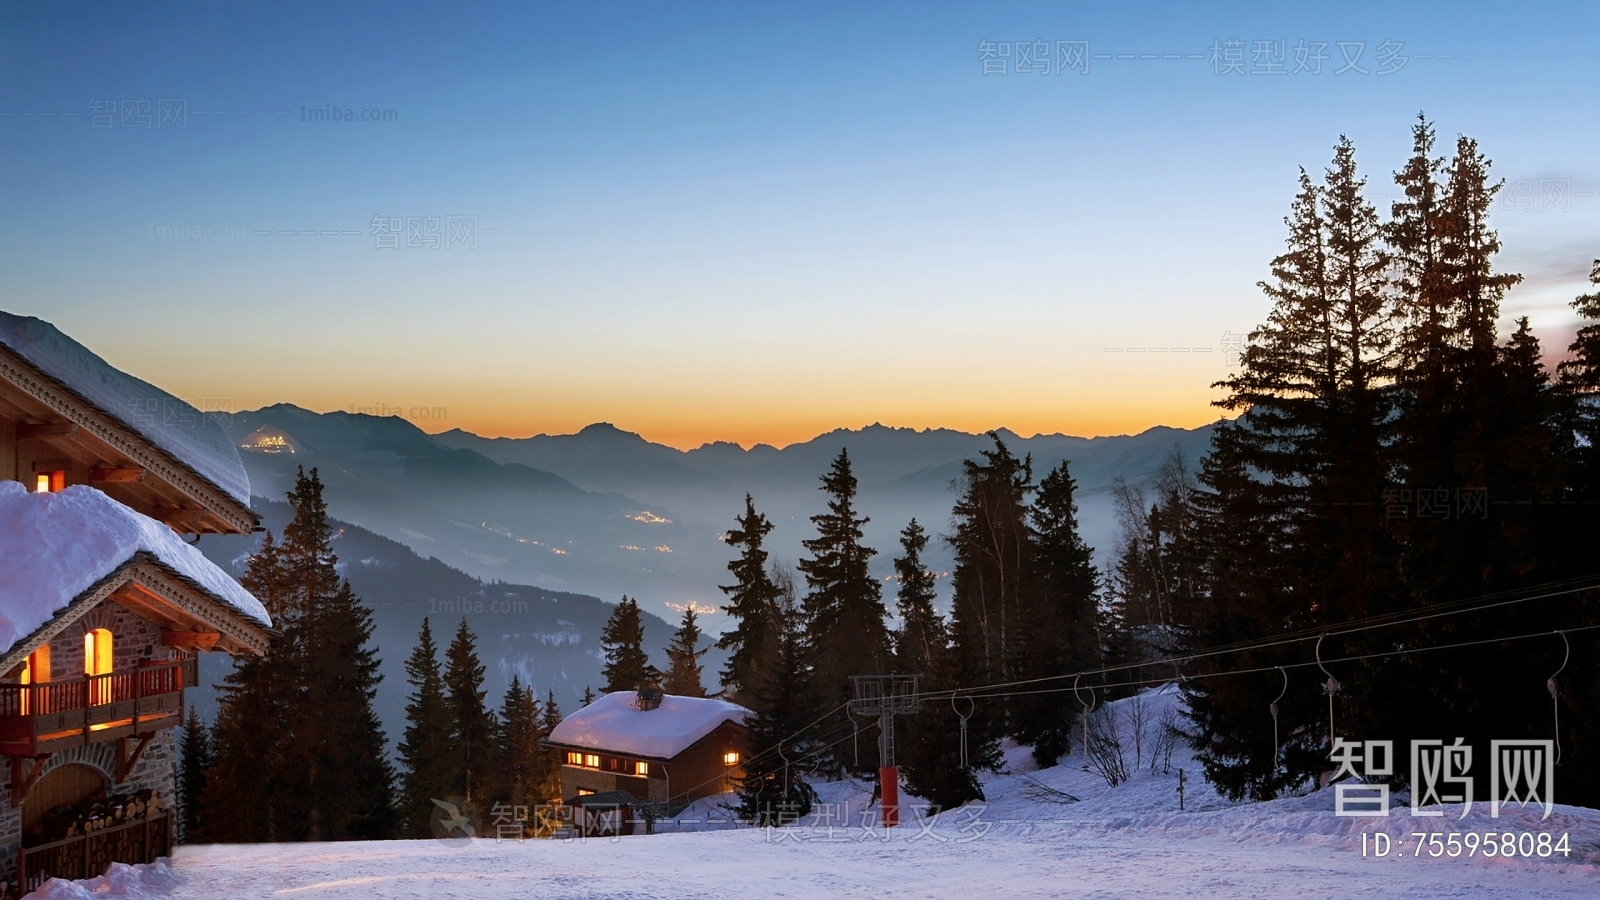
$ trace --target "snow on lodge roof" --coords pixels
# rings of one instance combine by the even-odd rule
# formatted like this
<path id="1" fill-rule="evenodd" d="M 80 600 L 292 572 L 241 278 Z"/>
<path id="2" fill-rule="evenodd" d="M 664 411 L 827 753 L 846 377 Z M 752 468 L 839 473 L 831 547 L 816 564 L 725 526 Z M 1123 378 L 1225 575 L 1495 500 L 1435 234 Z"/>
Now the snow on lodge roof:
<path id="1" fill-rule="evenodd" d="M 548 740 L 552 744 L 605 751 L 621 755 L 668 760 L 678 755 L 726 721 L 742 724 L 750 711 L 728 701 L 665 694 L 659 707 L 648 710 L 637 709 L 634 691 L 620 691 L 604 695 L 591 704 L 569 715 L 553 729 Z"/>
<path id="2" fill-rule="evenodd" d="M 142 380 L 117 369 L 49 323 L 34 317 L 23 317 L 0 311 L 0 343 L 109 417 L 138 434 L 244 506 L 249 507 L 249 480 L 234 444 L 218 423 L 186 402 Z"/>
<path id="3" fill-rule="evenodd" d="M 76 598 L 144 552 L 213 598 L 266 628 L 272 626 L 267 611 L 255 597 L 165 525 L 120 504 L 93 487 L 77 484 L 57 493 L 28 492 L 22 483 L 0 480 L 0 654 L 40 628 Z"/>

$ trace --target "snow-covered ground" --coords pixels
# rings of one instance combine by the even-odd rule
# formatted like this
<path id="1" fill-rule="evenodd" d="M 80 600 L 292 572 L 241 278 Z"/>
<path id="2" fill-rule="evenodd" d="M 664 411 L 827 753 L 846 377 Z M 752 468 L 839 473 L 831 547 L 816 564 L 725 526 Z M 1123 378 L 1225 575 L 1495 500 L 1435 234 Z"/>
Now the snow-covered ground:
<path id="1" fill-rule="evenodd" d="M 1594 898 L 1600 895 L 1600 811 L 1558 806 L 1548 820 L 1536 808 L 1506 810 L 1495 820 L 1481 804 L 1462 822 L 1454 808 L 1443 819 L 1419 820 L 1400 809 L 1384 820 L 1334 817 L 1331 790 L 1262 804 L 1230 804 L 1202 782 L 1186 749 L 1172 756 L 1173 774 L 1151 772 L 1147 763 L 1131 781 L 1113 788 L 1077 767 L 1078 760 L 1033 773 L 1025 748 L 1008 750 L 1008 771 L 985 782 L 989 802 L 925 820 L 908 813 L 900 829 L 876 829 L 869 786 L 843 782 L 818 786 L 823 805 L 799 827 L 768 831 L 733 826 L 717 814 L 718 799 L 703 801 L 654 835 L 581 841 L 474 842 L 465 848 L 429 841 L 302 845 L 180 847 L 171 867 L 113 873 L 95 892 L 76 885 L 53 885 L 49 900 L 111 900 L 115 898 L 606 898 L 839 898 L 843 897 L 1322 898 Z M 1571 854 L 1525 859 L 1415 855 L 1413 830 L 1567 833 Z M 1388 834 L 1397 847 L 1386 857 L 1363 856 L 1362 832 Z M 1177 810 L 1176 768 L 1189 774 L 1183 812 Z M 1156 715 L 1175 698 L 1146 695 Z"/>

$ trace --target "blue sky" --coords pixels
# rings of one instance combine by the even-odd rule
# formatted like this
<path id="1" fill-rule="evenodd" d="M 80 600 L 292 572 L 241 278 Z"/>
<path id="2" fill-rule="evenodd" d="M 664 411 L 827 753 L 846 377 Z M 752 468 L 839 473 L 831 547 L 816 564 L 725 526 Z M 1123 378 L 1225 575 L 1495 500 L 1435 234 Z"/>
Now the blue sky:
<path id="1" fill-rule="evenodd" d="M 444 426 L 504 435 L 570 431 L 601 419 L 683 447 L 714 439 L 791 441 L 834 427 L 885 424 L 1101 434 L 1210 421 L 1211 382 L 1227 373 L 1222 333 L 1248 331 L 1267 310 L 1256 285 L 1279 246 L 1298 165 L 1319 172 L 1341 132 L 1352 137 L 1381 209 L 1419 109 L 1436 122 L 1443 141 L 1473 135 L 1526 202 L 1496 207 L 1506 267 L 1527 275 L 1504 311 L 1529 314 L 1547 343 L 1564 346 L 1572 324 L 1567 308 L 1600 250 L 1599 81 L 1593 44 L 1600 8 L 1589 5 L 1189 4 L 814 4 L 781 9 L 765 4 L 393 4 L 7 5 L 0 13 L 0 309 L 46 317 L 123 367 L 184 395 L 245 408 L 285 400 L 320 410 L 381 405 L 449 410 Z M 1217 75 L 1210 59 L 1116 59 L 1117 53 L 1202 55 L 1227 38 L 1241 39 L 1246 72 L 1257 68 L 1255 41 L 1283 41 L 1289 69 L 1297 42 L 1328 44 L 1321 74 Z M 1088 40 L 1090 73 L 983 75 L 979 44 Z M 372 219 L 433 217 L 476 226 L 476 246 L 378 248 Z M 394 121 L 308 122 L 300 110 L 392 110 Z M 1338 42 L 1365 43 L 1357 64 L 1373 73 L 1344 72 Z M 1377 48 L 1390 40 L 1405 66 L 1380 77 Z M 117 115 L 97 122 L 90 104 L 109 100 Z"/>

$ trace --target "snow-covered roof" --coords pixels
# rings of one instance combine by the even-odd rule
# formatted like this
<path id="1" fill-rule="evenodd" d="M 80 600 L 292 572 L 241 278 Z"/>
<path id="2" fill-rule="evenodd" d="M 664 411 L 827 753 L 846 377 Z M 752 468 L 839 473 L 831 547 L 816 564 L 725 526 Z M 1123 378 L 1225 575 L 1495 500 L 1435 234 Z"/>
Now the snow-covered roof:
<path id="1" fill-rule="evenodd" d="M 23 317 L 0 311 L 0 343 L 107 415 L 143 437 L 244 506 L 249 507 L 249 480 L 234 444 L 218 423 L 186 402 L 142 380 L 117 369 L 49 323 L 35 317 Z"/>
<path id="2" fill-rule="evenodd" d="M 223 571 L 165 525 L 124 506 L 91 486 L 76 485 L 57 493 L 28 492 L 20 482 L 0 481 L 0 654 L 40 628 L 86 590 L 131 561 L 139 553 L 147 553 L 219 601 L 264 627 L 272 625 L 267 612 L 259 601 Z"/>
<path id="3" fill-rule="evenodd" d="M 554 744 L 599 750 L 623 755 L 662 759 L 675 757 L 728 720 L 742 725 L 750 710 L 732 703 L 715 699 L 665 695 L 659 708 L 642 711 L 635 706 L 636 694 L 629 690 L 604 695 L 591 704 L 571 714 L 552 730 L 548 741 Z"/>

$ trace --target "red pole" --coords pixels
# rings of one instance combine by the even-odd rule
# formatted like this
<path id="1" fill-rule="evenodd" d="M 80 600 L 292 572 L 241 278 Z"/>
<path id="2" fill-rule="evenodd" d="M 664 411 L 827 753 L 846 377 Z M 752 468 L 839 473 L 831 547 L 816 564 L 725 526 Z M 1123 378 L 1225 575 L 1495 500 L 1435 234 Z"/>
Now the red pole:
<path id="1" fill-rule="evenodd" d="M 895 827 L 898 823 L 899 804 L 898 799 L 898 768 L 891 766 L 879 768 L 880 788 L 880 824 L 884 827 Z"/>

